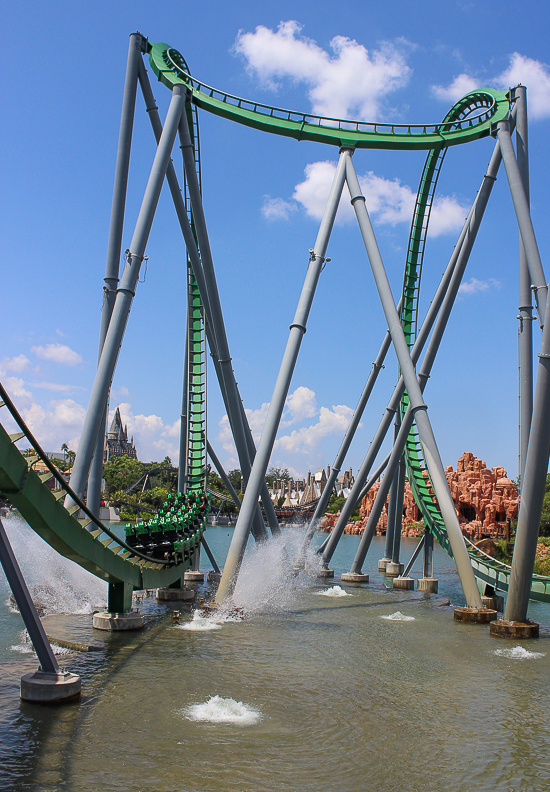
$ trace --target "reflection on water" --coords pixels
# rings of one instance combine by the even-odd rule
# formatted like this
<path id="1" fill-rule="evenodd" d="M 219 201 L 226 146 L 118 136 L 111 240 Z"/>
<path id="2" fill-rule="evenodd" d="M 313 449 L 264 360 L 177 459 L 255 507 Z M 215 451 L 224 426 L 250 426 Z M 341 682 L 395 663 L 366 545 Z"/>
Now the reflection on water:
<path id="1" fill-rule="evenodd" d="M 17 702 L 17 685 L 29 661 L 5 648 L 0 691 L 0 774 L 2 789 L 87 791 L 94 787 L 109 790 L 224 792 L 359 792 L 365 789 L 456 792 L 547 789 L 550 781 L 549 706 L 550 632 L 543 628 L 540 641 L 507 645 L 489 637 L 488 627 L 454 623 L 451 608 L 437 606 L 433 598 L 388 588 L 376 568 L 384 543 L 376 539 L 365 571 L 371 575 L 371 586 L 318 582 L 310 570 L 296 576 L 289 575 L 284 553 L 293 558 L 293 547 L 284 548 L 280 541 L 258 549 L 246 560 L 235 598 L 244 615 L 196 612 L 192 605 L 181 605 L 183 629 L 173 627 L 169 607 L 145 600 L 146 628 L 141 633 L 102 634 L 106 651 L 60 659 L 83 677 L 84 698 L 80 704 L 52 709 Z M 452 561 L 436 550 L 435 564 L 441 593 L 457 604 L 463 603 Z M 359 538 L 346 536 L 333 562 L 336 574 L 349 569 Z M 209 529 L 209 543 L 218 560 L 229 543 L 228 528 Z M 351 596 L 311 596 L 338 588 Z M 539 619 L 549 624 L 548 609 L 538 605 Z M 189 629 L 202 620 L 220 629 Z M 409 557 L 415 543 L 404 541 L 403 558 Z"/>

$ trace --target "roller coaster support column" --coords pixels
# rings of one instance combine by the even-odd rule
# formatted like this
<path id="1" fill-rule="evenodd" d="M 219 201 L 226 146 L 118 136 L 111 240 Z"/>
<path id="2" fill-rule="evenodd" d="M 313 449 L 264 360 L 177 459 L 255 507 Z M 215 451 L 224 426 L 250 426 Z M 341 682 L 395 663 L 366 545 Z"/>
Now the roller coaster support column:
<path id="1" fill-rule="evenodd" d="M 527 623 L 527 611 L 538 538 L 538 534 L 548 466 L 550 442 L 550 299 L 546 305 L 541 347 L 539 358 L 531 427 L 513 557 L 504 619 L 492 626 L 491 633 L 497 635 L 506 635 L 512 637 L 538 637 L 538 625 Z"/>
<path id="2" fill-rule="evenodd" d="M 305 333 L 308 318 L 321 270 L 325 261 L 325 254 L 342 193 L 346 170 L 345 164 L 350 152 L 342 150 L 314 248 L 310 253 L 310 259 L 300 298 L 274 389 L 261 437 L 225 564 L 216 599 L 217 603 L 232 595 L 240 568 L 248 539 L 253 514 L 265 476 L 302 340 Z"/>
<path id="3" fill-rule="evenodd" d="M 404 496 L 406 473 L 406 467 L 404 455 L 402 453 L 398 467 L 396 481 L 396 499 L 394 525 L 394 533 L 391 563 L 386 566 L 386 574 L 396 573 L 401 574 L 404 566 L 400 561 L 400 550 L 402 529 Z"/>
<path id="4" fill-rule="evenodd" d="M 40 669 L 34 674 L 25 674 L 21 680 L 21 699 L 46 703 L 79 698 L 81 691 L 81 681 L 79 676 L 61 671 L 54 655 L 16 559 L 1 520 L 0 521 L 0 561 L 40 663 Z"/>
<path id="5" fill-rule="evenodd" d="M 71 479 L 72 489 L 82 498 L 88 477 L 92 455 L 96 447 L 101 421 L 105 410 L 109 389 L 114 373 L 117 359 L 128 318 L 148 239 L 181 116 L 184 109 L 184 86 L 175 86 L 167 115 L 166 122 L 156 153 L 131 242 L 130 251 L 118 289 L 114 308 L 107 332 L 88 407 Z"/>
<path id="6" fill-rule="evenodd" d="M 350 191 L 351 201 L 354 207 L 378 290 L 395 351 L 399 362 L 411 407 L 416 423 L 435 494 L 438 500 L 466 600 L 467 608 L 482 610 L 481 600 L 443 468 L 427 412 L 403 330 L 376 241 L 366 206 L 349 153 L 346 157 L 346 177 Z"/>
<path id="7" fill-rule="evenodd" d="M 520 285 L 519 296 L 519 317 L 520 395 L 520 457 L 519 461 L 520 491 L 522 487 L 531 422 L 533 403 L 532 305 L 531 281 L 521 234 L 519 234 L 519 281 Z M 515 90 L 516 102 L 516 147 L 518 167 L 520 171 L 527 201 L 529 204 L 529 181 L 527 103 L 526 90 L 525 86 L 517 86 Z"/>
<path id="8" fill-rule="evenodd" d="M 431 593 L 438 593 L 438 580 L 433 577 L 433 557 L 434 539 L 429 530 L 425 530 L 424 537 L 423 572 L 423 576 L 417 580 L 417 590 Z"/>
<path id="9" fill-rule="evenodd" d="M 234 375 L 219 296 L 198 180 L 196 174 L 193 150 L 186 113 L 182 115 L 179 132 L 181 147 L 187 181 L 202 263 L 215 342 L 214 352 L 223 382 L 222 393 L 226 395 L 226 406 L 245 482 L 248 477 L 251 465 L 246 432 L 250 432 L 247 421 L 243 422 L 242 404 Z M 279 531 L 278 524 L 265 483 L 262 489 L 262 500 L 273 534 Z M 260 512 L 256 521 L 258 537 L 262 535 L 263 522 Z"/>
<path id="10" fill-rule="evenodd" d="M 123 98 L 116 164 L 104 286 L 104 297 L 101 320 L 99 344 L 98 365 L 114 305 L 118 284 L 128 176 L 138 78 L 138 67 L 146 48 L 146 39 L 138 33 L 132 33 L 130 38 Z M 95 516 L 99 516 L 103 462 L 108 407 L 107 403 L 102 420 L 88 480 L 87 505 Z"/>
<path id="11" fill-rule="evenodd" d="M 231 482 L 219 460 L 212 448 L 209 441 L 207 441 L 207 451 L 218 472 L 237 508 L 240 510 L 241 502 Z"/>
<path id="12" fill-rule="evenodd" d="M 358 472 L 353 486 L 348 498 L 342 508 L 340 516 L 333 530 L 324 544 L 322 552 L 325 563 L 329 562 L 343 533 L 346 524 L 351 513 L 378 477 L 378 472 L 371 477 L 371 481 L 363 487 L 363 483 L 367 477 L 397 410 L 404 391 L 403 377 L 401 376 L 397 384 L 363 462 Z M 476 203 L 474 203 L 462 230 L 446 269 L 418 334 L 411 353 L 413 363 L 416 363 L 432 328 L 447 291 L 474 214 Z M 388 465 L 389 456 L 380 467 L 380 472 Z"/>
<path id="13" fill-rule="evenodd" d="M 500 147 L 519 228 L 533 288 L 539 317 L 539 323 L 542 329 L 545 315 L 548 288 L 546 282 L 539 251 L 530 215 L 529 205 L 523 180 L 514 152 L 510 132 L 510 125 L 508 121 L 502 121 L 497 123 L 497 138 L 500 143 Z"/>
<path id="14" fill-rule="evenodd" d="M 388 504 L 386 532 L 384 558 L 380 559 L 378 563 L 378 571 L 386 571 L 387 565 L 393 561 L 393 552 L 394 538 L 396 527 L 396 520 L 397 482 L 397 474 L 395 474 L 392 481 L 390 488 Z M 399 412 L 397 410 L 394 423 L 394 445 L 397 438 L 401 421 L 400 420 Z M 398 569 L 395 573 L 397 576 L 402 570 Z M 389 574 L 393 574 L 392 570 Z"/>

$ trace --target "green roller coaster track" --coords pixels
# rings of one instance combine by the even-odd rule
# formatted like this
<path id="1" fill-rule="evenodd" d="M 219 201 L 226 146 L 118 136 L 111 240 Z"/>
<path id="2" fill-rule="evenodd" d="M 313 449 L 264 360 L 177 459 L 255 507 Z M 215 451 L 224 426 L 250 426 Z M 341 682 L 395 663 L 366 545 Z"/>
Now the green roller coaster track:
<path id="1" fill-rule="evenodd" d="M 415 338 L 421 270 L 429 217 L 438 176 L 447 148 L 489 135 L 492 125 L 509 115 L 509 97 L 507 93 L 486 89 L 471 92 L 453 107 L 441 124 L 384 124 L 326 118 L 273 107 L 239 98 L 217 90 L 192 77 L 182 56 L 167 44 L 148 42 L 147 49 L 151 66 L 158 79 L 171 90 L 177 84 L 186 84 L 191 100 L 187 111 L 193 138 L 196 168 L 200 172 L 197 108 L 260 130 L 292 138 L 351 148 L 371 148 L 428 151 L 417 197 L 410 237 L 404 279 L 402 321 L 408 342 L 412 344 Z M 0 423 L 0 492 L 13 503 L 36 532 L 60 553 L 116 587 L 124 587 L 124 595 L 118 601 L 126 605 L 132 590 L 170 585 L 181 579 L 190 562 L 190 555 L 178 563 L 151 558 L 125 542 L 93 515 L 67 484 L 37 443 L 0 384 L 0 407 L 9 410 L 21 431 L 10 436 Z M 188 261 L 188 326 L 186 483 L 191 490 L 202 488 L 206 469 L 206 413 L 205 404 L 206 348 L 204 334 L 204 311 Z M 406 455 L 409 478 L 414 495 L 428 528 L 448 554 L 450 549 L 445 529 L 432 495 L 420 444 L 413 426 L 407 442 Z M 469 552 L 477 579 L 507 591 L 510 569 L 471 546 Z M 531 597 L 550 602 L 550 578 L 534 576 Z M 33 450 L 28 456 L 19 451 L 15 443 L 25 437 Z M 40 458 L 49 471 L 41 476 L 31 468 Z M 66 510 L 62 502 L 68 493 L 76 504 Z M 193 552 L 200 539 L 199 532 L 192 541 L 189 551 Z M 53 476 L 57 487 L 52 490 L 46 484 Z M 401 408 L 407 408 L 405 396 Z"/>

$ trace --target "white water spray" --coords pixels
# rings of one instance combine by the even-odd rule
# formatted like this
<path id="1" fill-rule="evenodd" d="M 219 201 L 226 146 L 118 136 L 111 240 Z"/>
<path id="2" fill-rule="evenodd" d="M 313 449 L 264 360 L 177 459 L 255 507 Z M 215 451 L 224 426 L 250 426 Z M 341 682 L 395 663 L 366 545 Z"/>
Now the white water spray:
<path id="1" fill-rule="evenodd" d="M 193 721 L 202 721 L 220 724 L 232 724 L 244 726 L 251 725 L 260 720 L 262 716 L 260 711 L 248 705 L 230 698 L 223 698 L 217 695 L 209 698 L 205 703 L 188 706 L 182 711 L 186 718 Z"/>
<path id="2" fill-rule="evenodd" d="M 323 596 L 335 598 L 347 597 L 354 596 L 338 585 L 335 585 L 331 587 L 315 593 L 318 596 Z"/>
<path id="3" fill-rule="evenodd" d="M 61 613 L 66 614 L 90 614 L 95 609 L 106 607 L 107 598 L 107 583 L 60 555 L 35 533 L 19 515 L 12 514 L 3 518 L 3 523 L 17 560 L 32 597 L 41 614 Z M 7 607 L 13 610 L 13 605 L 8 596 L 6 603 Z"/>
<path id="4" fill-rule="evenodd" d="M 400 611 L 394 613 L 389 615 L 382 615 L 380 618 L 387 620 L 394 621 L 406 622 L 415 621 L 415 617 L 402 614 Z"/>
<path id="5" fill-rule="evenodd" d="M 517 660 L 535 659 L 540 658 L 545 656 L 545 653 L 535 652 L 529 651 L 519 645 L 512 648 L 498 649 L 494 650 L 495 655 Z"/>

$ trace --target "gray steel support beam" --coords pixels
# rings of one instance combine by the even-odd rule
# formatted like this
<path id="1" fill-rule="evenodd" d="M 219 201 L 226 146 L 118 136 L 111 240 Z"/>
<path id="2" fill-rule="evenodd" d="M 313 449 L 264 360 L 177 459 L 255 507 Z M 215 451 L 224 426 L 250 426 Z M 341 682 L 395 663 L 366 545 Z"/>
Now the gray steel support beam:
<path id="1" fill-rule="evenodd" d="M 425 545 L 426 533 L 424 533 L 421 538 L 411 557 L 402 574 L 402 577 L 408 577 L 411 570 L 416 560 L 422 549 Z"/>
<path id="2" fill-rule="evenodd" d="M 346 162 L 350 153 L 342 150 L 314 248 L 311 254 L 307 272 L 295 316 L 292 325 L 266 418 L 260 441 L 225 564 L 216 599 L 218 603 L 233 593 L 248 538 L 254 509 L 258 499 L 272 451 L 302 340 L 305 333 L 308 318 L 322 267 L 325 261 L 325 254 L 341 196 L 346 172 Z"/>
<path id="3" fill-rule="evenodd" d="M 229 405 L 223 374 L 219 361 L 218 347 L 210 305 L 210 297 L 201 259 L 190 224 L 185 204 L 174 167 L 170 160 L 166 176 L 182 234 L 186 245 L 190 263 L 200 294 L 205 316 L 205 330 L 221 392 L 231 425 L 234 439 L 239 432 L 233 429 L 232 419 L 233 415 Z M 140 59 L 138 76 L 146 107 L 157 143 L 160 139 L 162 132 L 162 125 L 146 69 Z M 258 506 L 258 512 L 255 518 L 253 529 L 254 537 L 258 540 L 267 538 L 267 533 L 264 526 L 261 512 Z M 239 456 L 243 476 L 247 476 L 247 469 L 240 455 Z"/>
<path id="4" fill-rule="evenodd" d="M 423 578 L 433 578 L 433 563 L 434 541 L 433 535 L 427 529 L 424 534 L 424 546 L 423 569 Z"/>
<path id="5" fill-rule="evenodd" d="M 396 518 L 397 495 L 398 489 L 398 474 L 397 470 L 392 479 L 389 492 L 387 519 L 385 547 L 384 558 L 392 559 L 393 555 L 394 538 L 397 525 Z M 399 409 L 396 413 L 394 421 L 394 444 L 397 439 L 401 423 Z"/>
<path id="6" fill-rule="evenodd" d="M 402 375 L 397 384 L 363 462 L 359 470 L 351 492 L 342 509 L 341 514 L 333 530 L 330 535 L 323 553 L 324 560 L 328 564 L 341 537 L 348 520 L 357 503 L 363 498 L 367 491 L 367 487 L 363 487 L 363 483 L 367 478 L 397 410 L 405 388 Z M 419 358 L 432 328 L 446 293 L 473 216 L 476 203 L 474 202 L 434 297 L 430 305 L 417 337 L 411 353 L 412 359 L 415 364 Z M 381 470 L 388 464 L 389 455 L 381 467 Z M 380 474 L 371 477 L 376 480 Z"/>
<path id="7" fill-rule="evenodd" d="M 213 567 L 214 572 L 219 574 L 220 570 L 218 565 L 212 553 L 210 548 L 205 539 L 203 534 L 201 538 L 201 543 Z"/>
<path id="8" fill-rule="evenodd" d="M 119 134 L 106 264 L 104 283 L 104 294 L 100 330 L 98 357 L 98 365 L 115 301 L 119 273 L 128 176 L 138 78 L 138 69 L 142 54 L 145 50 L 146 39 L 138 33 L 133 33 L 130 37 Z M 99 516 L 104 450 L 108 408 L 107 403 L 101 423 L 96 447 L 89 475 L 87 493 L 87 505 L 95 516 Z"/>
<path id="9" fill-rule="evenodd" d="M 532 578 L 549 460 L 550 438 L 550 301 L 547 301 L 542 338 L 541 349 L 539 353 L 531 428 L 527 453 L 510 578 L 504 618 L 509 621 L 526 622 L 527 612 Z"/>
<path id="10" fill-rule="evenodd" d="M 164 129 L 157 149 L 130 246 L 130 250 L 118 289 L 116 299 L 100 359 L 85 419 L 71 480 L 71 487 L 81 498 L 87 482 L 92 456 L 96 447 L 98 435 L 118 357 L 148 239 L 181 116 L 184 108 L 183 86 L 175 86 L 167 115 Z M 68 495 L 67 506 L 71 500 Z"/>
<path id="11" fill-rule="evenodd" d="M 527 197 L 522 176 L 515 155 L 511 139 L 509 121 L 502 121 L 497 123 L 497 138 L 499 142 L 514 207 L 533 288 L 541 329 L 545 314 L 547 295 L 548 290 L 538 247 L 530 215 L 529 203 Z"/>
<path id="12" fill-rule="evenodd" d="M 443 467 L 420 387 L 417 380 L 414 366 L 393 297 L 366 207 L 365 199 L 361 192 L 355 169 L 348 154 L 346 158 L 346 176 L 351 198 L 369 259 L 392 340 L 402 373 L 412 412 L 417 426 L 424 455 L 434 490 L 437 497 L 468 607 L 481 608 L 482 603 L 448 486 Z"/>
<path id="13" fill-rule="evenodd" d="M 212 448 L 209 441 L 207 441 L 207 451 L 217 471 L 229 492 L 237 508 L 240 509 L 241 501 L 224 469 Z"/>
<path id="14" fill-rule="evenodd" d="M 17 605 L 39 660 L 41 670 L 48 673 L 57 674 L 61 673 L 58 665 L 33 602 L 1 520 L 0 521 L 0 560 Z"/>
<path id="15" fill-rule="evenodd" d="M 520 385 L 520 439 L 519 462 L 520 492 L 522 486 L 530 431 L 533 402 L 533 393 L 532 304 L 531 281 L 521 234 L 519 238 L 519 357 Z M 529 175 L 527 105 L 526 88 L 518 85 L 515 89 L 516 99 L 516 141 L 517 163 L 521 176 L 527 201 L 529 205 Z"/>
<path id="16" fill-rule="evenodd" d="M 402 528 L 404 495 L 406 475 L 406 467 L 404 454 L 402 454 L 399 462 L 397 474 L 395 518 L 394 537 L 392 552 L 392 562 L 399 563 Z"/>
<path id="17" fill-rule="evenodd" d="M 424 388 L 431 371 L 455 299 L 495 180 L 501 160 L 500 147 L 497 142 L 486 173 L 468 217 L 466 225 L 461 236 L 461 244 L 456 246 L 454 254 L 456 265 L 453 269 L 445 296 L 440 303 L 441 309 L 418 376 L 420 387 Z M 351 572 L 360 572 L 373 537 L 389 488 L 389 481 L 383 480 L 361 539 L 352 567 Z M 412 414 L 410 407 L 405 414 L 400 432 L 392 450 L 386 476 L 399 464 L 400 455 L 404 449 L 408 431 L 412 423 Z M 412 352 L 412 360 L 416 361 L 415 348 L 427 322 L 426 317 Z"/>

